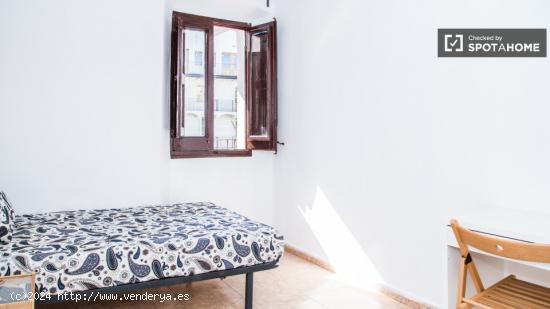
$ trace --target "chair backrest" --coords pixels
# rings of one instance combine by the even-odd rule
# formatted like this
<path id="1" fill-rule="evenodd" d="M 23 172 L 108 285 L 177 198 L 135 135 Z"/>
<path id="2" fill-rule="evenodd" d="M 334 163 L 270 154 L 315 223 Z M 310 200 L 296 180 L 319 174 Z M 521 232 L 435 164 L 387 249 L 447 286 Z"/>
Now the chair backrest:
<path id="1" fill-rule="evenodd" d="M 463 256 L 468 253 L 468 247 L 472 247 L 477 249 L 494 255 L 512 259 L 525 261 L 545 263 L 550 263 L 550 245 L 525 242 L 490 236 L 482 233 L 472 231 L 460 226 L 457 220 L 451 220 L 451 225 Z"/>

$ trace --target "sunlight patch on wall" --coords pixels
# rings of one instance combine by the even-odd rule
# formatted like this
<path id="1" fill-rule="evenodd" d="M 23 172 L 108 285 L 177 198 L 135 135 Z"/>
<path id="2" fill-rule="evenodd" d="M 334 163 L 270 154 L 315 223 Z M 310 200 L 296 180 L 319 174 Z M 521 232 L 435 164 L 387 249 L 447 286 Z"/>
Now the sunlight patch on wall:
<path id="1" fill-rule="evenodd" d="M 299 209 L 329 259 L 329 261 L 334 268 L 339 279 L 365 289 L 375 290 L 383 281 L 381 277 L 370 259 L 363 250 L 352 233 L 340 217 L 324 193 L 321 188 L 317 187 L 314 201 L 312 206 Z"/>

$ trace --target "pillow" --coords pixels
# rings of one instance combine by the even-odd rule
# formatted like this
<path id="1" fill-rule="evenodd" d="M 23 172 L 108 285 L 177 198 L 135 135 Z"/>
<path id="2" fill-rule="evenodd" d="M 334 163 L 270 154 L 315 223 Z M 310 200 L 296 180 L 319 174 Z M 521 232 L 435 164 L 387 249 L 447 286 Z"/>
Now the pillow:
<path id="1" fill-rule="evenodd" d="M 15 215 L 13 209 L 7 200 L 5 194 L 2 192 L 0 192 L 0 244 L 7 244 L 11 241 L 12 237 L 13 228 L 14 222 L 14 217 Z"/>

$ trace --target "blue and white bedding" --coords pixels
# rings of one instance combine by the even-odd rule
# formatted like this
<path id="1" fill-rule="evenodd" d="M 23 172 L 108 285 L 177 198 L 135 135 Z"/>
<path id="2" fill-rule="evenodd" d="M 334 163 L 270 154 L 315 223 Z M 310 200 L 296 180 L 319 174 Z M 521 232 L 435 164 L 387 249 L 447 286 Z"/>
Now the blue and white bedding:
<path id="1" fill-rule="evenodd" d="M 154 206 L 120 209 L 68 211 L 28 215 L 16 215 L 12 241 L 8 244 L 0 246 L 0 275 L 36 272 L 37 291 L 55 293 L 72 292 L 153 280 L 167 277 L 184 276 L 259 264 L 278 260 L 284 252 L 283 237 L 272 227 L 253 221 L 237 213 L 210 203 L 189 203 L 167 206 Z"/>
<path id="2" fill-rule="evenodd" d="M 13 229 L 14 221 L 13 223 L 15 217 L 13 209 L 9 203 L 4 193 L 0 191 L 0 245 L 4 245 L 9 244 L 12 238 Z"/>

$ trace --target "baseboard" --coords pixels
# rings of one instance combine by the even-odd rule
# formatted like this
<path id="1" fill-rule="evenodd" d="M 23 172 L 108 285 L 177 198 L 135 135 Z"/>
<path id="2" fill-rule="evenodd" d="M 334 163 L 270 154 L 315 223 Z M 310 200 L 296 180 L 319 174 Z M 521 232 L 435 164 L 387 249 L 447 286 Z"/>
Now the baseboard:
<path id="1" fill-rule="evenodd" d="M 285 252 L 287 252 L 303 259 L 307 261 L 312 264 L 316 265 L 328 271 L 335 273 L 335 270 L 330 263 L 325 261 L 297 248 L 294 246 L 287 243 L 285 245 Z"/>
<path id="2" fill-rule="evenodd" d="M 379 288 L 379 292 L 387 296 L 400 303 L 405 305 L 410 308 L 419 309 L 428 309 L 437 308 L 437 306 L 432 305 L 428 305 L 428 302 L 424 301 L 419 301 L 419 298 L 411 296 L 410 294 L 404 293 L 396 289 L 385 284 L 381 284 Z M 314 256 L 294 246 L 287 243 L 285 245 L 285 251 L 298 257 L 303 259 L 328 271 L 335 273 L 335 269 L 329 262 L 322 259 Z"/>
<path id="3" fill-rule="evenodd" d="M 419 309 L 436 309 L 440 307 L 429 303 L 428 301 L 422 300 L 418 297 L 414 296 L 389 286 L 385 284 L 382 284 L 379 289 L 380 293 L 381 293 L 393 299 L 398 302 L 403 304 L 410 308 Z"/>

